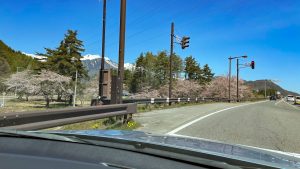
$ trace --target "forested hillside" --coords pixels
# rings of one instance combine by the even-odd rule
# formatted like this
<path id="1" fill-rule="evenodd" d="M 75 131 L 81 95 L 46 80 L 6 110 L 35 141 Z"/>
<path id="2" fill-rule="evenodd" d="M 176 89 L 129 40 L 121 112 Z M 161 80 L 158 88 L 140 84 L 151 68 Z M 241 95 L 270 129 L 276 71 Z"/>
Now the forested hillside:
<path id="1" fill-rule="evenodd" d="M 21 67 L 22 69 L 26 69 L 28 68 L 32 70 L 38 68 L 38 62 L 29 56 L 26 55 L 21 53 L 20 51 L 16 51 L 11 48 L 7 45 L 1 40 L 0 41 L 0 59 L 1 64 L 9 65 L 0 67 L 3 69 L 5 68 L 7 70 L 0 70 L 0 71 L 4 72 L 10 72 L 12 73 L 17 71 L 17 67 Z"/>

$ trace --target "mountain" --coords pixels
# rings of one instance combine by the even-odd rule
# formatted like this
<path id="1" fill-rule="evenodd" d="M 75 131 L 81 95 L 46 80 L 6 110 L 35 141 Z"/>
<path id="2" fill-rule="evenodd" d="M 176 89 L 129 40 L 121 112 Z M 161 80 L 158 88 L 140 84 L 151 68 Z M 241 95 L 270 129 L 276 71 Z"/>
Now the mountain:
<path id="1" fill-rule="evenodd" d="M 11 48 L 2 41 L 0 39 L 0 56 L 1 60 L 5 60 L 9 66 L 10 71 L 12 72 L 16 72 L 18 68 L 24 69 L 31 68 L 29 69 L 34 69 L 38 68 L 39 63 L 31 57 L 24 54 L 19 51 L 16 51 Z"/>
<path id="2" fill-rule="evenodd" d="M 90 54 L 83 56 L 84 57 L 80 60 L 82 61 L 84 66 L 87 68 L 89 76 L 92 77 L 96 75 L 99 71 L 101 64 L 101 59 L 99 55 L 91 55 Z M 114 62 L 109 59 L 110 58 L 105 57 L 104 69 L 117 69 L 118 67 L 118 65 Z"/>
<path id="3" fill-rule="evenodd" d="M 81 59 L 86 68 L 87 68 L 89 76 L 91 77 L 97 74 L 99 71 L 101 64 L 101 59 L 99 55 L 95 55 L 89 54 L 88 55 L 84 55 L 82 59 Z M 116 69 L 118 68 L 118 64 L 110 59 L 111 58 L 105 57 L 105 61 L 104 66 L 105 69 Z M 133 69 L 134 67 L 134 65 L 130 63 L 125 63 L 124 66 L 125 69 Z"/>
<path id="4" fill-rule="evenodd" d="M 46 62 L 47 58 L 47 57 L 34 54 L 31 54 L 23 52 L 21 53 L 31 57 L 36 60 L 43 62 Z"/>
<path id="5" fill-rule="evenodd" d="M 97 55 L 87 54 L 86 56 L 85 54 L 81 60 L 83 63 L 83 64 L 87 69 L 89 73 L 89 77 L 90 75 L 91 77 L 97 74 L 99 71 L 101 64 L 101 59 L 99 55 Z M 104 60 L 104 69 L 118 69 L 118 64 L 110 59 L 111 58 L 105 57 Z M 124 66 L 125 69 L 130 69 L 131 71 L 134 67 L 134 65 L 130 63 L 125 63 Z"/>
<path id="6" fill-rule="evenodd" d="M 81 60 L 82 61 L 84 66 L 87 68 L 89 76 L 92 77 L 96 75 L 99 71 L 101 64 L 101 58 L 99 55 L 87 54 L 82 57 Z M 118 64 L 107 57 L 105 57 L 105 61 L 104 66 L 105 69 L 116 69 L 118 68 Z M 31 54 L 23 52 L 21 53 L 28 56 L 29 56 L 33 58 L 42 62 L 44 62 L 46 61 L 46 57 L 37 55 L 35 54 Z M 131 71 L 134 67 L 134 65 L 130 63 L 125 63 L 124 66 L 125 69 L 130 69 Z"/>
<path id="7" fill-rule="evenodd" d="M 286 90 L 281 87 L 270 80 L 258 80 L 254 81 L 245 81 L 245 84 L 249 86 L 254 90 L 259 90 L 264 91 L 265 89 L 265 83 L 266 85 L 266 89 L 271 89 L 277 91 L 279 91 L 282 95 L 286 96 L 287 95 L 299 95 L 298 93 Z"/>

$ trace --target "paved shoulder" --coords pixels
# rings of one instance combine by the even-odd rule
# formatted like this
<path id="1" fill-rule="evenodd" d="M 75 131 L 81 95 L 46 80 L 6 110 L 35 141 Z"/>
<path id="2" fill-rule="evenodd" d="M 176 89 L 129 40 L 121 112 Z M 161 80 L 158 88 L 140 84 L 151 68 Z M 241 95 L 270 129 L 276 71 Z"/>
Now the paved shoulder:
<path id="1" fill-rule="evenodd" d="M 178 127 L 196 119 L 217 111 L 220 110 L 232 107 L 239 105 L 243 105 L 248 103 L 237 104 L 235 103 L 211 103 L 207 104 L 204 104 L 177 108 L 158 110 L 152 111 L 150 112 L 140 113 L 134 116 L 135 120 L 142 124 L 142 126 L 137 130 L 159 134 L 165 134 Z"/>
<path id="2" fill-rule="evenodd" d="M 280 103 L 276 104 L 277 102 L 268 101 L 263 103 L 242 106 L 227 110 L 200 121 L 192 124 L 176 132 L 175 134 L 221 141 L 233 144 L 240 144 L 264 148 L 283 151 L 300 153 L 300 149 L 299 145 L 300 141 L 300 110 L 296 109 L 293 107 L 284 103 Z"/>

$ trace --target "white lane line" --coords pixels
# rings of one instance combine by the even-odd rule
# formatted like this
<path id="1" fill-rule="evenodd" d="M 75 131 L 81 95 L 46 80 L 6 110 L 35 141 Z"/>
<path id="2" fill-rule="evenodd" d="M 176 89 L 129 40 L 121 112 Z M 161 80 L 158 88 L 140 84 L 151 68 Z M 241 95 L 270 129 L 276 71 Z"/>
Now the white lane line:
<path id="1" fill-rule="evenodd" d="M 281 100 L 275 103 L 275 105 L 276 105 L 281 102 L 285 100 L 282 99 Z"/>
<path id="2" fill-rule="evenodd" d="M 286 102 L 285 100 L 282 101 L 289 105 L 298 110 L 299 110 L 299 108 Z"/>
<path id="3" fill-rule="evenodd" d="M 300 154 L 297 153 L 285 152 L 282 151 L 269 149 L 263 148 L 252 146 L 245 145 L 241 144 L 234 144 L 234 145 L 246 147 L 257 149 L 273 152 L 281 154 L 288 155 L 298 158 L 300 158 Z M 189 136 L 185 135 L 177 134 L 171 134 L 171 136 L 183 137 L 187 138 L 196 139 L 200 140 L 209 141 L 213 142 L 227 144 L 225 143 L 220 141 L 207 139 L 203 138 Z"/>
<path id="4" fill-rule="evenodd" d="M 174 134 L 179 131 L 195 123 L 208 117 L 224 111 L 240 107 L 249 105 L 256 104 L 264 102 L 267 102 L 265 101 L 259 101 L 261 102 L 257 102 L 246 104 L 240 105 L 227 108 L 220 110 L 217 111 L 201 117 L 185 124 L 167 133 L 167 135 L 171 135 Z"/>

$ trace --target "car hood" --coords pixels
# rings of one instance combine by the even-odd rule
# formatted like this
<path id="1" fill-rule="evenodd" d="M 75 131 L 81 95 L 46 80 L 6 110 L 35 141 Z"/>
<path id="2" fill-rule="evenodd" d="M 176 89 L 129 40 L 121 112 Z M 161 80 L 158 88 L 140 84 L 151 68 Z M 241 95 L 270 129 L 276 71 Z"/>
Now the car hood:
<path id="1" fill-rule="evenodd" d="M 125 140 L 146 143 L 154 144 L 190 150 L 197 152 L 210 154 L 246 161 L 252 162 L 260 164 L 268 164 L 272 166 L 282 166 L 296 168 L 300 168 L 300 154 L 284 152 L 254 147 L 242 145 L 234 145 L 212 140 L 204 139 L 181 137 L 165 135 L 155 135 L 138 131 L 114 130 L 65 130 L 63 131 L 49 131 L 52 133 L 56 133 L 76 135 L 83 135 L 92 136 L 100 138 L 109 138 Z"/>

